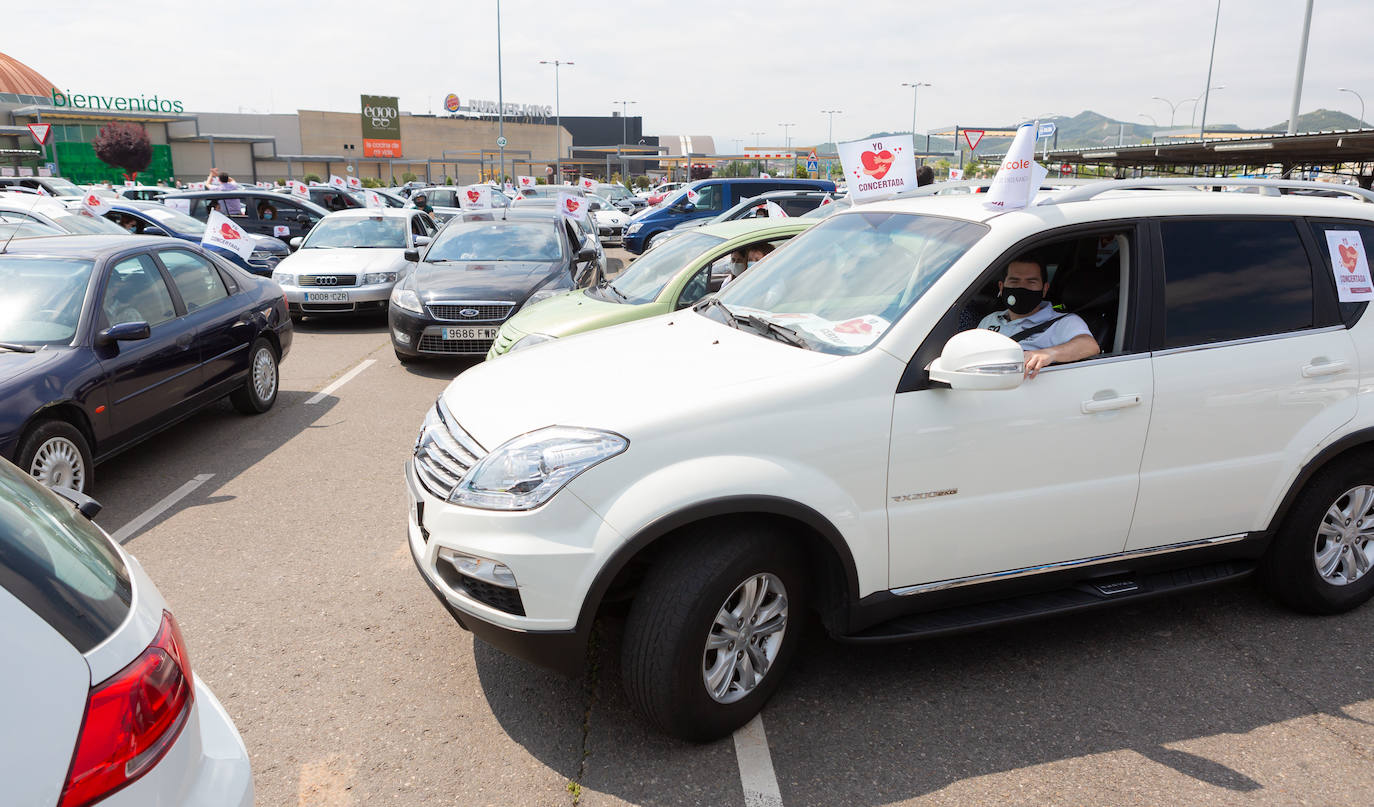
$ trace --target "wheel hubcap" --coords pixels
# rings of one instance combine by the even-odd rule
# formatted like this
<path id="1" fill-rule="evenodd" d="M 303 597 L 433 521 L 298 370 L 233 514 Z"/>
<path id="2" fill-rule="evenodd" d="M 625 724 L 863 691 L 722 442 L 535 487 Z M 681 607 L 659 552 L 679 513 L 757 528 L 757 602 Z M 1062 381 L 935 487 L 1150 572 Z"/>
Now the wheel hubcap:
<path id="1" fill-rule="evenodd" d="M 719 703 L 731 703 L 742 699 L 755 689 L 771 668 L 781 647 L 788 620 L 788 603 L 785 589 L 780 579 L 768 572 L 752 577 L 740 584 L 726 599 L 718 612 L 708 635 L 703 655 L 703 681 L 710 696 Z"/>
<path id="2" fill-rule="evenodd" d="M 1374 563 L 1374 486 L 1362 485 L 1346 491 L 1327 510 L 1318 529 L 1314 545 L 1314 562 L 1318 573 L 1325 582 L 1335 585 L 1346 585 L 1361 579 Z"/>
<path id="3" fill-rule="evenodd" d="M 64 437 L 54 437 L 44 442 L 36 453 L 29 469 L 31 475 L 49 487 L 65 487 L 80 491 L 84 490 L 85 470 L 81 452 L 73 442 Z"/>
<path id="4" fill-rule="evenodd" d="M 253 381 L 255 393 L 260 400 L 265 402 L 271 399 L 276 386 L 276 369 L 270 349 L 264 347 L 255 355 L 253 363 Z"/>

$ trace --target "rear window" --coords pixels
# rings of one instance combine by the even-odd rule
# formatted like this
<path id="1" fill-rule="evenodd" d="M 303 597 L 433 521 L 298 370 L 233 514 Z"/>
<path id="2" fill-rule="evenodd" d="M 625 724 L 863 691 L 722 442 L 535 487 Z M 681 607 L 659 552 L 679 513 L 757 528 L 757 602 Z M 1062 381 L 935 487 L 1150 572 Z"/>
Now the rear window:
<path id="1" fill-rule="evenodd" d="M 84 654 L 106 639 L 124 621 L 131 607 L 132 591 L 129 575 L 121 557 L 102 533 L 68 503 L 5 460 L 0 460 L 0 586 L 17 598 Z"/>

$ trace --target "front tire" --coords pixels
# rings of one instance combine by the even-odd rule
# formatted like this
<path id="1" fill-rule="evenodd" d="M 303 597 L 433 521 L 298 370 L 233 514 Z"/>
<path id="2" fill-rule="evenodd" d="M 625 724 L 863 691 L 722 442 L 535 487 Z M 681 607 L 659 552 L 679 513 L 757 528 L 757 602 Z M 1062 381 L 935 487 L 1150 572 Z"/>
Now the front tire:
<path id="1" fill-rule="evenodd" d="M 703 742 L 724 737 L 757 714 L 779 685 L 800 640 L 807 580 L 803 565 L 792 546 L 768 532 L 740 525 L 689 535 L 655 562 L 637 593 L 626 624 L 622 655 L 623 681 L 631 704 L 646 720 L 668 734 L 685 740 Z"/>
<path id="2" fill-rule="evenodd" d="M 237 410 L 244 414 L 261 414 L 271 409 L 277 397 L 279 382 L 279 367 L 277 355 L 272 345 L 267 339 L 259 337 L 252 344 L 249 354 L 249 369 L 248 376 L 243 386 L 230 395 L 231 402 Z"/>
<path id="3" fill-rule="evenodd" d="M 1299 501 L 1280 528 L 1263 566 L 1266 580 L 1279 599 L 1296 610 L 1319 615 L 1346 612 L 1366 602 L 1374 593 L 1374 478 L 1374 457 L 1357 457 L 1319 471 L 1303 490 Z"/>
<path id="4" fill-rule="evenodd" d="M 50 420 L 36 425 L 27 433 L 21 443 L 17 464 L 48 487 L 66 487 L 82 493 L 91 486 L 93 461 L 86 436 L 72 424 L 58 420 Z"/>

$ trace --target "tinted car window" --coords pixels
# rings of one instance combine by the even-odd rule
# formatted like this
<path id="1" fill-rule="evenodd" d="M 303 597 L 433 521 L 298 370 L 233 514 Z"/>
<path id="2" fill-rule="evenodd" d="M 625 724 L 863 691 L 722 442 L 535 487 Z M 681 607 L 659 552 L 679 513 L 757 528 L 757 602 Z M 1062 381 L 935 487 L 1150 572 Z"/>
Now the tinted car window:
<path id="1" fill-rule="evenodd" d="M 218 274 L 204 259 L 183 250 L 166 250 L 158 254 L 177 287 L 188 312 L 193 312 L 228 296 L 223 281 Z"/>
<path id="2" fill-rule="evenodd" d="M 56 495 L 6 461 L 0 460 L 0 584 L 84 654 L 104 640 L 124 621 L 130 609 L 132 593 L 128 571 L 119 555 L 97 528 Z"/>
<path id="3" fill-rule="evenodd" d="M 170 294 L 160 273 L 147 255 L 139 255 L 119 261 L 110 271 L 102 301 L 102 310 L 109 325 L 131 322 L 146 321 L 151 327 L 173 319 L 176 314 Z"/>
<path id="4" fill-rule="evenodd" d="M 1281 220 L 1248 221 L 1171 221 L 1163 223 L 1166 322 L 1165 347 L 1196 345 L 1292 331 L 1310 327 L 1313 321 L 1312 273 L 1308 257 L 1294 222 Z"/>

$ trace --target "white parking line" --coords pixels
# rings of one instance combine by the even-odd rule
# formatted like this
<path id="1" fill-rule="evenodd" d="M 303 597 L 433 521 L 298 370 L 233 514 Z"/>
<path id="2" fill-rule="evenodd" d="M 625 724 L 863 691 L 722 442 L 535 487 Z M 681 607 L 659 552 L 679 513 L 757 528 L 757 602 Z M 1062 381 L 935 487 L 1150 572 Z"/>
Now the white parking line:
<path id="1" fill-rule="evenodd" d="M 756 715 L 750 722 L 736 731 L 733 736 L 746 807 L 782 807 L 783 803 L 773 766 L 764 726 L 760 715 Z"/>
<path id="2" fill-rule="evenodd" d="M 305 405 L 317 404 L 371 365 L 375 363 L 376 359 L 367 359 L 346 373 L 338 379 L 305 401 Z"/>
<path id="3" fill-rule="evenodd" d="M 111 538 L 123 546 L 145 527 L 205 482 L 212 478 L 215 474 L 199 474 L 170 494 L 162 499 L 114 533 Z"/>

